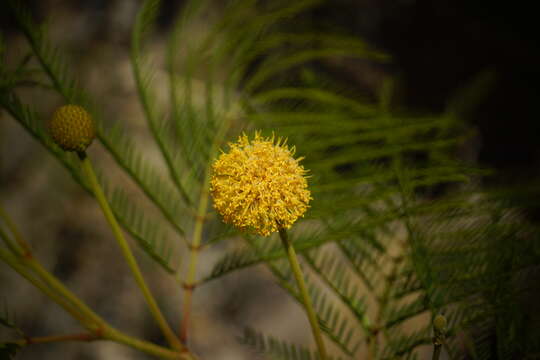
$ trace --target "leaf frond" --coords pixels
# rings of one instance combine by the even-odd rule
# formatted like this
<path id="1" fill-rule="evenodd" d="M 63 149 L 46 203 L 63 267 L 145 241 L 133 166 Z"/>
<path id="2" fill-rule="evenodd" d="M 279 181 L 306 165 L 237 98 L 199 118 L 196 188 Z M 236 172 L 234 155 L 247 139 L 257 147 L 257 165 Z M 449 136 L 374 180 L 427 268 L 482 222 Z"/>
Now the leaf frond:
<path id="1" fill-rule="evenodd" d="M 316 360 L 320 358 L 315 350 L 311 350 L 305 347 L 297 345 L 281 340 L 275 338 L 271 336 L 267 336 L 250 328 L 245 328 L 243 335 L 239 339 L 240 343 L 247 345 L 257 352 L 265 354 L 270 356 L 274 359 L 293 360 Z M 338 360 L 342 358 L 327 357 L 330 359 L 334 359 Z"/>
<path id="2" fill-rule="evenodd" d="M 156 17 L 160 2 L 157 0 L 146 0 L 143 5 L 137 16 L 132 35 L 132 45 L 131 58 L 133 73 L 140 101 L 149 127 L 154 139 L 158 146 L 167 166 L 171 179 L 184 199 L 189 205 L 192 201 L 181 179 L 179 165 L 174 159 L 172 142 L 169 137 L 168 131 L 163 131 L 165 124 L 164 115 L 159 113 L 156 106 L 156 100 L 155 96 L 150 89 L 152 85 L 152 71 L 147 68 L 142 51 L 143 41 L 149 31 Z"/>
<path id="3" fill-rule="evenodd" d="M 148 216 L 143 214 L 140 209 L 132 204 L 130 198 L 118 192 L 108 191 L 107 196 L 113 211 L 126 231 L 132 235 L 136 239 L 142 250 L 146 253 L 168 272 L 173 272 L 174 266 L 169 263 L 170 258 L 168 248 L 163 242 L 166 238 L 159 238 L 156 229 L 162 227 L 154 225 L 148 220 Z M 52 142 L 43 129 L 42 124 L 43 123 L 38 115 L 30 106 L 23 104 L 15 94 L 0 94 L 0 105 L 22 126 L 55 157 L 59 160 L 62 165 L 70 172 L 74 179 L 80 184 L 91 194 L 90 187 L 82 173 L 80 166 L 80 162 L 77 156 L 73 154 L 65 152 Z M 103 185 L 105 189 L 109 189 L 110 185 L 105 182 Z M 100 181 L 105 181 L 102 176 Z M 147 239 L 143 236 L 151 236 Z"/>

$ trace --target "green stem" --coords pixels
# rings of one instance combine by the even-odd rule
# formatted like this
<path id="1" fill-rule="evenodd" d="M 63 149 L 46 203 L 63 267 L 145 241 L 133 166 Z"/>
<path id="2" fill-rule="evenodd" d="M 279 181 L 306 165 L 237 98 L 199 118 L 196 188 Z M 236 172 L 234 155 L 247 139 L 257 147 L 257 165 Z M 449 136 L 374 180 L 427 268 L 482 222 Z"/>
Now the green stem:
<path id="1" fill-rule="evenodd" d="M 44 293 L 63 307 L 88 328 L 94 330 L 102 326 L 105 322 L 87 306 L 72 293 L 58 280 L 45 269 L 42 266 L 33 256 L 29 246 L 25 246 L 26 242 L 15 224 L 4 211 L 1 215 L 8 224 L 18 243 L 25 251 L 14 251 L 13 255 L 3 253 L 2 259 L 15 270 L 34 285 L 42 290 Z M 5 233 L 0 228 L 0 235 L 8 244 L 13 243 Z M 28 270 L 29 268 L 39 279 L 34 278 Z"/>
<path id="2" fill-rule="evenodd" d="M 314 338 L 316 342 L 321 360 L 325 360 L 327 357 L 326 351 L 318 321 L 317 316 L 314 310 L 304 279 L 303 274 L 298 261 L 296 253 L 292 244 L 288 238 L 286 230 L 280 227 L 279 232 L 281 240 L 287 254 L 290 265 L 298 286 L 301 298 L 302 298 L 305 310 L 307 314 L 311 327 Z"/>
<path id="3" fill-rule="evenodd" d="M 103 333 L 103 338 L 116 342 L 121 343 L 149 354 L 163 358 L 168 359 L 191 360 L 195 360 L 196 358 L 186 350 L 180 352 L 171 350 L 136 338 L 131 337 L 111 327 L 107 327 Z"/>
<path id="4" fill-rule="evenodd" d="M 434 346 L 434 350 L 432 358 L 432 360 L 439 360 L 440 355 L 442 347 L 442 344 L 435 344 Z"/>
<path id="5" fill-rule="evenodd" d="M 368 347 L 367 354 L 367 360 L 373 360 L 375 359 L 376 347 L 376 343 L 377 339 L 371 332 L 370 334 L 367 338 L 367 343 Z"/>
<path id="6" fill-rule="evenodd" d="M 186 280 L 184 287 L 183 310 L 180 331 L 180 339 L 185 343 L 187 340 L 187 333 L 189 325 L 191 309 L 192 297 L 197 266 L 201 243 L 203 226 L 204 224 L 205 215 L 208 203 L 208 192 L 203 189 L 201 195 L 194 227 L 193 237 L 190 246 L 190 260 L 186 276 Z"/>
<path id="7" fill-rule="evenodd" d="M 195 284 L 195 278 L 197 267 L 198 259 L 201 248 L 202 233 L 209 201 L 209 188 L 211 168 L 211 162 L 216 153 L 218 148 L 222 141 L 229 126 L 229 121 L 225 120 L 221 124 L 216 134 L 213 139 L 209 154 L 209 161 L 206 165 L 204 180 L 199 197 L 199 202 L 195 219 L 192 241 L 189 246 L 190 254 L 190 260 L 186 276 L 186 280 L 183 285 L 184 289 L 182 318 L 179 332 L 181 341 L 186 343 L 187 339 L 192 303 L 192 297 Z"/>
<path id="8" fill-rule="evenodd" d="M 171 346 L 178 350 L 183 350 L 184 347 L 174 333 L 166 321 L 159 308 L 144 279 L 134 256 L 108 203 L 105 196 L 104 192 L 99 184 L 89 158 L 83 153 L 79 155 L 82 161 L 82 167 L 88 179 L 91 188 L 111 228 L 124 257 L 125 258 L 136 281 L 143 294 L 151 312 L 161 330 Z"/>
<path id="9" fill-rule="evenodd" d="M 18 255 L 22 254 L 22 250 L 19 247 L 16 242 L 15 242 L 5 233 L 1 227 L 0 228 L 0 236 L 9 250 L 10 250 L 12 254 L 17 255 Z"/>
<path id="10" fill-rule="evenodd" d="M 432 360 L 439 360 L 443 345 L 447 345 L 445 339 L 446 327 L 447 323 L 446 319 L 443 314 L 438 314 L 433 321 L 433 325 L 434 335 L 432 339 L 434 347 L 434 351 L 433 353 Z"/>
<path id="11" fill-rule="evenodd" d="M 79 334 L 56 335 L 37 337 L 28 337 L 23 339 L 12 341 L 20 346 L 24 346 L 36 344 L 42 344 L 56 342 L 79 341 L 86 341 L 86 342 L 98 340 L 100 339 L 93 333 L 77 333 Z"/>
<path id="12" fill-rule="evenodd" d="M 24 251 L 18 248 L 15 242 L 13 242 L 5 232 L 0 227 L 0 236 L 11 250 L 12 254 L 6 252 L 0 248 L 0 258 L 31 283 L 43 291 L 49 297 L 67 310 L 72 316 L 76 318 L 82 323 L 88 323 L 88 320 L 95 321 L 96 319 L 88 313 L 82 314 L 86 311 L 70 298 L 70 296 L 65 296 L 65 291 L 58 291 L 57 282 L 51 281 L 54 278 L 34 260 L 29 247 Z M 9 225 L 10 229 L 16 238 L 18 244 L 26 244 L 14 222 L 13 223 L 7 214 L 0 209 L 1 216 Z M 44 283 L 34 277 L 24 265 L 27 265 Z M 60 284 L 61 290 L 67 290 Z M 70 295 L 69 291 L 66 292 Z"/>
<path id="13" fill-rule="evenodd" d="M 50 273 L 37 261 L 33 258 L 24 258 L 23 260 L 26 265 L 32 270 L 53 290 L 58 294 L 67 300 L 87 319 L 94 325 L 86 326 L 86 327 L 94 331 L 102 327 L 106 322 L 68 289 L 55 277 Z"/>
<path id="14" fill-rule="evenodd" d="M 19 262 L 17 258 L 0 247 L 0 259 L 3 261 L 15 271 L 40 290 L 47 296 L 63 308 L 81 323 L 85 325 L 85 327 L 90 327 L 88 319 L 82 313 L 82 312 L 66 299 L 53 290 L 43 282 L 36 278 L 34 276 L 28 269 Z"/>
<path id="15" fill-rule="evenodd" d="M 48 297 L 63 308 L 93 334 L 96 340 L 101 339 L 105 339 L 121 343 L 149 354 L 166 359 L 174 359 L 195 360 L 194 356 L 186 351 L 182 352 L 178 352 L 144 341 L 126 335 L 115 329 L 109 325 L 78 298 L 57 279 L 39 264 L 31 255 L 22 257 L 11 253 L 0 246 L 0 259 L 46 295 Z M 6 234 L 0 228 L 0 235 L 5 241 L 9 240 Z"/>
<path id="16" fill-rule="evenodd" d="M 28 253 L 32 250 L 30 246 L 23 238 L 17 227 L 8 214 L 7 214 L 0 205 L 0 218 L 2 218 L 13 235 L 17 244 L 22 250 L 18 250 L 16 246 L 11 242 L 5 239 L 6 243 L 10 249 L 16 253 Z"/>
<path id="17" fill-rule="evenodd" d="M 18 261 L 16 257 L 10 254 L 5 250 L 0 247 L 0 259 L 40 290 L 51 299 L 67 311 L 71 315 L 78 320 L 85 327 L 94 334 L 95 339 L 105 339 L 121 343 L 151 355 L 167 359 L 177 359 L 194 360 L 195 358 L 188 352 L 181 353 L 144 341 L 128 336 L 113 328 L 96 315 L 98 322 L 88 319 L 86 312 L 72 303 L 72 300 L 77 298 L 66 289 L 66 293 L 71 301 L 61 296 L 50 287 L 33 277 L 30 271 Z M 78 300 L 77 303 L 85 308 L 88 308 Z"/>

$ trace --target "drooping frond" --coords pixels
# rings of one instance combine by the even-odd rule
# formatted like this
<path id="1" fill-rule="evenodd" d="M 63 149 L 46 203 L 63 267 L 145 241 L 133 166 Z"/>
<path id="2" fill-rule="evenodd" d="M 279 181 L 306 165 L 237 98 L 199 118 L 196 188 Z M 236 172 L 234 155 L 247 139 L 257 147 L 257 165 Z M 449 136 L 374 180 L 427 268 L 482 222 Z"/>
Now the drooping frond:
<path id="1" fill-rule="evenodd" d="M 358 328 L 357 324 L 351 325 L 350 317 L 339 307 L 334 302 L 333 297 L 329 296 L 312 278 L 306 276 L 306 282 L 308 287 L 308 291 L 312 299 L 314 308 L 317 313 L 321 328 L 330 340 L 347 356 L 354 356 L 358 349 L 361 343 L 359 339 Z M 292 295 L 300 304 L 302 301 L 299 295 L 288 264 L 283 260 L 267 264 L 276 277 L 279 285 Z"/>
<path id="2" fill-rule="evenodd" d="M 122 194 L 122 190 L 118 189 L 115 191 L 108 191 L 107 196 L 113 211 L 118 218 L 121 225 L 133 236 L 144 251 L 168 272 L 174 272 L 175 266 L 170 262 L 169 245 L 165 245 L 166 237 L 160 236 L 159 226 L 148 217 L 140 208 L 136 207 L 128 197 Z M 62 151 L 45 133 L 42 126 L 43 122 L 35 111 L 29 106 L 23 103 L 16 95 L 11 93 L 0 93 L 0 105 L 22 126 L 52 154 L 53 154 L 72 175 L 74 179 L 90 192 L 89 186 L 82 174 L 79 161 L 76 155 Z M 100 179 L 105 189 L 112 188 L 101 175 Z"/>
<path id="3" fill-rule="evenodd" d="M 239 339 L 240 342 L 250 347 L 257 352 L 263 353 L 272 357 L 272 359 L 293 360 L 317 360 L 319 357 L 315 350 L 310 350 L 304 347 L 297 345 L 265 335 L 250 328 L 246 328 L 243 334 Z M 342 358 L 328 357 L 328 359 L 340 359 Z"/>
<path id="4" fill-rule="evenodd" d="M 429 324 L 423 328 L 416 330 L 411 333 L 394 335 L 390 334 L 387 338 L 392 339 L 387 343 L 379 356 L 382 359 L 387 359 L 404 358 L 414 351 L 419 346 L 424 345 L 428 345 L 432 343 L 432 328 L 431 324 Z"/>
<path id="5" fill-rule="evenodd" d="M 367 241 L 364 241 L 364 237 L 352 237 L 352 238 L 339 242 L 339 247 L 351 269 L 355 272 L 366 288 L 370 291 L 372 296 L 379 296 L 378 291 L 378 284 L 380 284 L 384 277 L 384 273 L 382 270 L 382 262 L 383 254 L 372 248 L 366 245 Z"/>
<path id="6" fill-rule="evenodd" d="M 309 277 L 306 280 L 309 293 L 313 300 L 313 304 L 318 316 L 321 328 L 331 341 L 335 343 L 346 355 L 353 356 L 358 349 L 360 344 L 358 340 L 357 328 L 349 323 L 350 321 L 340 308 L 336 307 L 331 297 L 321 289 L 319 285 Z M 276 276 L 278 284 L 293 296 L 298 302 L 302 302 L 300 295 L 298 293 L 289 265 L 284 259 L 274 261 L 268 261 L 267 264 L 272 273 Z M 250 244 L 256 249 L 258 245 L 256 239 L 251 239 Z"/>
<path id="7" fill-rule="evenodd" d="M 240 269 L 285 257 L 282 245 L 278 238 L 273 237 L 267 238 L 258 238 L 248 235 L 243 236 L 249 239 L 248 243 L 257 244 L 256 249 L 252 246 L 246 246 L 224 254 L 215 264 L 211 272 L 202 282 L 214 280 Z M 294 243 L 295 248 L 299 253 L 303 253 L 311 249 L 317 248 L 327 243 L 336 242 L 340 244 L 349 244 L 349 240 L 352 235 L 359 231 L 363 231 L 363 227 L 369 227 L 370 224 L 365 224 L 359 225 L 355 228 L 351 222 L 345 222 L 338 225 L 323 227 L 313 224 L 302 231 L 297 232 L 293 232 L 289 235 Z M 226 233 L 237 235 L 231 227 Z M 358 246 L 365 246 L 364 242 L 360 242 Z M 377 263 L 373 258 L 371 263 Z M 385 218 L 379 221 L 384 222 Z M 378 243 L 377 247 L 382 246 Z"/>
<path id="8" fill-rule="evenodd" d="M 144 158 L 140 150 L 137 149 L 137 145 L 129 138 L 124 135 L 125 131 L 121 126 L 116 126 L 114 129 L 100 129 L 100 139 L 103 144 L 115 158 L 119 164 L 137 183 L 143 192 L 152 200 L 179 235 L 184 235 L 185 219 L 181 219 L 177 214 L 184 213 L 186 208 L 177 192 L 168 181 L 162 178 L 158 174 L 158 170 Z"/>
<path id="9" fill-rule="evenodd" d="M 429 240 L 425 240 L 428 246 L 430 273 L 439 303 L 443 305 L 450 304 L 460 310 L 461 321 L 454 323 L 455 328 L 466 332 L 474 345 L 469 351 L 481 354 L 478 358 L 504 357 L 515 357 L 520 353 L 533 353 L 539 349 L 534 342 L 524 341 L 522 349 L 515 346 L 519 341 L 515 334 L 522 333 L 528 336 L 538 336 L 536 331 L 527 330 L 527 322 L 520 314 L 518 304 L 525 300 L 526 294 L 538 291 L 538 287 L 529 281 L 539 275 L 539 269 L 537 259 L 537 226 L 527 225 L 515 210 L 501 209 L 497 197 L 487 193 L 477 200 L 491 205 L 491 213 L 482 212 L 476 216 L 449 217 L 444 213 L 426 220 L 426 232 L 429 236 Z M 497 350 L 495 354 L 488 348 L 495 345 Z"/>
<path id="10" fill-rule="evenodd" d="M 98 137 L 118 163 L 134 180 L 148 197 L 156 206 L 180 236 L 184 233 L 182 219 L 177 216 L 177 211 L 183 209 L 181 196 L 161 177 L 157 168 L 149 164 L 147 159 L 142 156 L 131 139 L 117 128 L 112 130 L 106 129 L 101 113 L 93 100 L 82 90 L 76 84 L 69 72 L 67 63 L 57 48 L 51 45 L 42 29 L 35 24 L 26 10 L 16 2 L 10 3 L 18 24 L 22 29 L 35 56 L 44 70 L 52 85 L 64 98 L 66 102 L 80 104 L 86 107 L 91 113 L 98 125 Z M 83 179 L 79 176 L 77 161 L 74 156 L 65 153 L 53 144 L 43 130 L 42 121 L 12 93 L 5 91 L 2 95 L 2 104 L 11 115 L 36 138 L 71 171 L 77 181 L 83 183 Z M 162 253 L 161 249 L 170 247 L 161 244 L 168 240 L 164 236 L 159 239 L 144 239 L 142 229 L 161 228 L 165 225 L 158 222 L 154 225 L 148 224 L 147 216 L 142 215 L 140 208 L 134 209 L 134 205 L 128 201 L 115 204 L 124 204 L 113 209 L 117 214 L 119 218 L 124 219 L 121 223 L 126 229 L 142 245 L 142 249 L 146 252 L 169 272 L 174 268 L 167 259 L 161 257 Z M 140 212 L 136 217 L 132 212 Z M 150 231 L 145 234 L 150 235 Z"/>
<path id="11" fill-rule="evenodd" d="M 285 256 L 281 242 L 276 237 L 268 238 L 256 238 L 249 235 L 249 242 L 256 243 L 257 247 L 256 249 L 251 246 L 240 248 L 225 254 L 215 263 L 210 274 L 201 281 L 204 282 L 217 279 L 239 269 L 273 260 L 279 259 Z M 332 240 L 319 235 L 321 230 L 314 227 L 309 231 L 293 237 L 297 251 L 302 252 L 321 245 L 320 238 L 327 242 Z M 316 242 L 312 240 L 320 239 Z"/>
<path id="12" fill-rule="evenodd" d="M 131 59 L 134 75 L 139 97 L 145 116 L 147 123 L 165 161 L 171 178 L 186 202 L 191 202 L 191 199 L 181 180 L 180 170 L 173 154 L 174 146 L 168 130 L 166 124 L 163 112 L 158 110 L 156 98 L 151 88 L 153 84 L 153 75 L 152 70 L 148 68 L 142 52 L 143 40 L 148 35 L 157 15 L 160 1 L 156 0 L 145 1 L 137 16 L 132 34 L 132 44 Z"/>
<path id="13" fill-rule="evenodd" d="M 275 17 L 258 14 L 250 2 L 239 2 L 247 5 L 218 23 L 221 33 L 227 33 L 228 26 L 234 29 L 228 35 L 238 47 L 216 40 L 221 37 L 216 35 L 202 48 L 207 49 L 217 42 L 236 66 L 226 81 L 239 84 L 239 93 L 247 120 L 258 127 L 274 130 L 296 145 L 300 155 L 305 155 L 304 166 L 311 170 L 310 187 L 314 195 L 313 207 L 306 217 L 321 220 L 324 225 L 322 230 L 309 236 L 307 243 L 294 239 L 294 246 L 304 253 L 315 274 L 310 283 L 317 285 L 319 300 L 326 291 L 337 296 L 324 302 L 340 304 L 352 313 L 340 312 L 342 318 L 352 318 L 357 327 L 363 327 L 367 337 L 379 339 L 379 346 L 371 356 L 415 358 L 417 347 L 431 343 L 430 325 L 416 330 L 406 329 L 408 323 L 421 319 L 423 325 L 437 313 L 462 302 L 465 298 L 458 296 L 447 297 L 444 286 L 450 286 L 448 281 L 443 282 L 429 259 L 432 243 L 426 241 L 430 235 L 421 236 L 425 218 L 438 214 L 445 217 L 478 216 L 492 212 L 481 204 L 470 210 L 470 202 L 476 191 L 463 191 L 471 177 L 485 175 L 485 171 L 463 165 L 453 158 L 455 150 L 469 135 L 466 125 L 460 120 L 454 105 L 445 113 L 432 115 L 396 114 L 392 113 L 389 87 L 383 88 L 379 102 L 363 100 L 335 82 L 325 82 L 322 77 L 306 81 L 303 77 L 314 65 L 327 66 L 326 57 L 365 58 L 375 62 L 389 59 L 358 41 L 354 44 L 345 39 L 317 34 L 281 32 L 279 26 L 289 18 L 279 16 L 290 10 L 290 19 L 297 15 L 293 6 L 275 10 Z M 295 297 L 295 290 L 280 259 L 284 255 L 276 241 L 269 239 L 254 239 L 247 236 L 248 243 L 256 246 L 226 254 L 216 265 L 207 280 L 214 279 L 233 271 L 264 262 L 268 264 L 280 285 Z M 338 327 L 323 325 L 329 337 L 346 353 L 352 353 Z M 336 255 L 327 255 L 317 247 L 336 242 Z M 292 231 L 291 237 L 301 238 L 308 231 L 300 225 Z M 440 189 L 454 191 L 456 196 L 430 197 Z M 447 210 L 466 206 L 469 214 L 450 214 Z M 470 272 L 485 260 L 475 256 L 475 262 L 464 273 Z M 238 18 L 243 18 L 242 31 L 235 32 L 234 25 Z M 325 307 L 317 300 L 318 316 L 324 316 Z M 352 290 L 356 286 L 362 289 L 367 301 Z M 194 57 L 203 60 L 206 53 L 193 51 Z M 341 260 L 332 262 L 334 256 Z"/>
<path id="14" fill-rule="evenodd" d="M 397 116 L 390 114 L 384 98 L 381 105 L 355 100 L 333 90 L 301 87 L 275 87 L 282 79 L 270 81 L 266 93 L 261 83 L 268 80 L 262 71 L 247 87 L 255 93 L 248 101 L 247 118 L 258 125 L 280 130 L 280 134 L 287 134 L 306 157 L 305 164 L 313 173 L 313 188 L 315 196 L 312 213 L 314 218 L 323 218 L 331 225 L 334 219 L 348 214 L 357 220 L 335 230 L 353 232 L 349 237 L 337 236 L 333 238 L 348 262 L 333 273 L 332 265 L 317 264 L 315 259 L 307 258 L 320 278 L 335 295 L 354 312 L 352 301 L 356 298 L 347 292 L 350 281 L 343 278 L 344 266 L 349 266 L 366 288 L 377 307 L 358 314 L 357 319 L 368 331 L 387 331 L 378 356 L 387 357 L 399 356 L 414 357 L 419 346 L 431 343 L 430 326 L 412 332 L 402 330 L 403 324 L 425 314 L 432 314 L 465 301 L 463 296 L 449 296 L 443 286 L 451 286 L 448 281 L 442 282 L 429 260 L 430 244 L 419 238 L 423 219 L 427 216 L 439 213 L 449 216 L 447 209 L 466 205 L 474 195 L 470 192 L 431 201 L 423 199 L 418 194 L 440 187 L 458 189 L 473 176 L 485 175 L 485 171 L 463 166 L 452 159 L 452 152 L 468 135 L 454 110 L 435 116 Z M 229 269 L 240 268 L 250 263 L 256 263 L 256 255 L 243 253 L 225 259 Z M 372 242 L 381 236 L 400 238 L 402 252 L 388 256 L 394 246 L 392 242 L 382 245 Z M 473 262 L 463 269 L 463 274 L 472 273 L 487 260 L 475 252 Z M 480 216 L 491 211 L 480 205 L 466 216 Z M 487 230 L 475 224 L 475 231 L 485 234 Z M 447 242 L 464 235 L 449 234 Z M 266 254 L 264 247 L 257 252 L 262 260 Z M 323 231 L 319 235 L 321 240 L 328 232 Z M 287 290 L 294 296 L 294 286 Z M 365 313 L 370 321 L 363 322 Z M 278 283 L 284 280 L 278 273 Z M 266 262 L 275 263 L 273 257 Z M 490 231 L 497 231 L 493 225 Z"/>
<path id="15" fill-rule="evenodd" d="M 335 253 L 327 249 L 322 248 L 312 252 L 313 256 L 307 251 L 304 258 L 313 270 L 326 285 L 347 307 L 358 321 L 358 325 L 367 333 L 371 330 L 365 320 L 367 315 L 366 311 L 367 307 L 366 299 L 367 295 L 362 289 L 354 280 L 352 276 L 348 271 L 346 265 L 342 264 L 342 259 L 338 258 Z"/>
<path id="16" fill-rule="evenodd" d="M 59 49 L 51 44 L 47 39 L 42 28 L 35 24 L 29 12 L 20 2 L 13 0 L 9 0 L 9 6 L 22 32 L 23 32 L 34 55 L 49 78 L 50 78 L 53 88 L 64 97 L 68 103 L 77 103 L 81 101 L 84 96 L 80 91 L 76 82 L 70 73 L 68 64 L 64 57 Z"/>
<path id="17" fill-rule="evenodd" d="M 172 274 L 176 272 L 178 265 L 174 265 L 173 249 L 170 243 L 164 240 L 168 237 L 159 223 L 153 222 L 149 219 L 145 213 L 139 210 L 129 199 L 128 195 L 120 188 L 115 188 L 109 197 L 112 207 L 119 218 L 119 222 L 131 225 L 129 232 L 137 241 L 147 254 L 163 267 L 167 271 Z"/>

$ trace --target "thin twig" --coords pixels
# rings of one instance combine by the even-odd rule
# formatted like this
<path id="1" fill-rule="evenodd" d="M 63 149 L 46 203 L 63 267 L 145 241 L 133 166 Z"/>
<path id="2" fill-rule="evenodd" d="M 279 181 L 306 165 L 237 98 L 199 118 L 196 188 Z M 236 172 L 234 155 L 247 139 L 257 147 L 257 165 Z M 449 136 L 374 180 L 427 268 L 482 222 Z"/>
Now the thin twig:
<path id="1" fill-rule="evenodd" d="M 23 339 L 12 341 L 20 346 L 24 346 L 36 344 L 40 344 L 56 342 L 79 341 L 88 342 L 98 340 L 102 338 L 93 333 L 78 333 L 76 334 L 56 335 L 37 337 L 27 337 Z"/>
<path id="2" fill-rule="evenodd" d="M 31 251 L 31 246 L 24 239 L 22 235 L 13 221 L 9 215 L 6 213 L 0 205 L 0 218 L 2 218 L 13 235 L 18 245 L 20 246 L 24 253 L 30 253 Z"/>

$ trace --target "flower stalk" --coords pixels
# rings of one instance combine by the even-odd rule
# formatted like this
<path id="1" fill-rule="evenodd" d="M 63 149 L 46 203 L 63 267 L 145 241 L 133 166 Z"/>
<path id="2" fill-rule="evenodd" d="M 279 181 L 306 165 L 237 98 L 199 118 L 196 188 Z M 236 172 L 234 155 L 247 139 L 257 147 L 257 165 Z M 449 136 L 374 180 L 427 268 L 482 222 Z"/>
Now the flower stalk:
<path id="1" fill-rule="evenodd" d="M 299 289 L 300 298 L 308 318 L 321 360 L 325 360 L 327 356 L 317 316 L 314 310 L 294 248 L 288 238 L 286 230 L 303 215 L 308 208 L 311 197 L 306 178 L 307 171 L 299 163 L 303 158 L 294 159 L 295 147 L 289 148 L 286 144 L 286 140 L 262 137 L 258 131 L 251 141 L 246 135 L 241 135 L 236 143 L 230 143 L 229 152 L 223 152 L 213 164 L 213 173 L 210 184 L 215 209 L 222 215 L 224 222 L 231 224 L 240 230 L 267 236 L 277 231 L 280 236 Z"/>
<path id="2" fill-rule="evenodd" d="M 319 324 L 318 319 L 313 307 L 305 282 L 302 271 L 299 264 L 295 250 L 292 243 L 289 239 L 287 234 L 286 229 L 280 227 L 279 230 L 280 237 L 288 258 L 294 276 L 297 283 L 301 299 L 308 318 L 321 360 L 325 360 L 327 357 L 326 350 Z"/>
<path id="3" fill-rule="evenodd" d="M 434 335 L 432 341 L 433 341 L 434 349 L 432 357 L 432 360 L 439 360 L 440 355 L 442 350 L 442 347 L 445 342 L 445 337 L 447 322 L 446 318 L 443 315 L 439 314 L 433 320 Z"/>
<path id="4" fill-rule="evenodd" d="M 152 314 L 170 345 L 175 349 L 180 351 L 185 348 L 176 336 L 166 321 L 159 308 L 144 279 L 134 256 L 110 207 L 106 199 L 104 192 L 99 184 L 91 163 L 89 159 L 84 152 L 78 152 L 79 156 L 82 162 L 82 168 L 89 182 L 91 188 L 113 232 L 114 236 L 131 271 L 145 299 Z"/>

